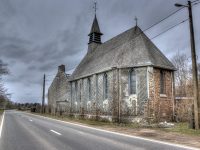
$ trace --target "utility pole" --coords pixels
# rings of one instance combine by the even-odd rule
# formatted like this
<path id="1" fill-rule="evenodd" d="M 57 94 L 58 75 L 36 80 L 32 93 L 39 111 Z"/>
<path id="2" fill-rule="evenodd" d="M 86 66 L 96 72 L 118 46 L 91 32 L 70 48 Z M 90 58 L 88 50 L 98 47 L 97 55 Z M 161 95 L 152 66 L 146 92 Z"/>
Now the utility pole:
<path id="1" fill-rule="evenodd" d="M 192 10 L 191 1 L 188 1 L 189 18 L 190 29 L 190 33 L 191 47 L 192 63 L 193 80 L 194 100 L 194 109 L 195 125 L 195 129 L 199 129 L 199 106 L 198 108 L 199 104 L 198 105 L 199 101 L 198 91 L 199 93 L 198 86 L 198 80 L 197 67 L 196 56 L 195 43 L 194 34 L 193 21 Z"/>
<path id="2" fill-rule="evenodd" d="M 44 109 L 45 97 L 45 82 L 46 78 L 45 80 L 45 75 L 44 73 L 43 82 L 43 89 L 42 102 L 42 108 L 41 112 L 44 113 Z"/>
<path id="3" fill-rule="evenodd" d="M 175 4 L 175 6 L 180 7 L 186 7 L 188 8 L 189 16 L 190 33 L 191 49 L 192 65 L 192 70 L 193 84 L 194 100 L 194 117 L 195 125 L 195 129 L 199 129 L 200 125 L 199 122 L 200 124 L 200 113 L 199 115 L 200 103 L 199 95 L 198 84 L 198 78 L 197 67 L 197 63 L 196 58 L 197 58 L 196 54 L 195 45 L 194 33 L 193 22 L 192 9 L 191 0 L 190 2 L 189 0 L 187 5 L 177 4 Z"/>

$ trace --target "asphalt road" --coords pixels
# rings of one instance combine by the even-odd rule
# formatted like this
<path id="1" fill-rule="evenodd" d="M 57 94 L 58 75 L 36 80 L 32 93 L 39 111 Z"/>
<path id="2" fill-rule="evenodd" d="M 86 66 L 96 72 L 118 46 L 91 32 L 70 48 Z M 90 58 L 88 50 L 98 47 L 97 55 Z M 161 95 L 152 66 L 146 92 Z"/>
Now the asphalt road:
<path id="1" fill-rule="evenodd" d="M 179 147 L 175 145 L 167 144 L 160 142 L 153 141 L 135 137 L 127 136 L 122 135 L 104 131 L 86 127 L 58 121 L 17 111 L 6 111 L 4 117 L 4 123 L 2 128 L 2 132 L 0 140 L 0 150 L 185 150 L 190 148 L 186 147 L 188 148 Z"/>

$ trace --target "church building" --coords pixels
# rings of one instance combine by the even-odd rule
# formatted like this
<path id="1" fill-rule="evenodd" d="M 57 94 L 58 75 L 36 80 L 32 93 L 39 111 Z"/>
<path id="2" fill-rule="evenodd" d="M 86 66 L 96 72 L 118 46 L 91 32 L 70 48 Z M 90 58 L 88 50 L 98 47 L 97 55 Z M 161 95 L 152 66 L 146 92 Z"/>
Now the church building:
<path id="1" fill-rule="evenodd" d="M 64 113 L 87 118 L 94 118 L 102 120 L 119 121 L 121 122 L 126 121 L 132 122 L 137 121 L 148 120 L 159 121 L 172 120 L 174 111 L 174 74 L 175 68 L 171 62 L 166 57 L 152 42 L 137 25 L 105 42 L 102 42 L 101 37 L 103 34 L 100 29 L 96 15 L 95 15 L 89 35 L 88 49 L 87 53 L 70 77 L 69 76 L 63 81 L 61 81 L 58 73 L 48 91 L 48 102 L 51 112 L 59 112 L 60 104 L 59 99 L 64 96 L 65 98 L 60 101 L 65 101 L 67 104 L 64 109 L 60 110 Z M 64 85 L 62 92 L 56 92 L 53 85 L 56 85 L 59 84 L 61 89 Z M 56 94 L 57 97 L 52 97 Z"/>

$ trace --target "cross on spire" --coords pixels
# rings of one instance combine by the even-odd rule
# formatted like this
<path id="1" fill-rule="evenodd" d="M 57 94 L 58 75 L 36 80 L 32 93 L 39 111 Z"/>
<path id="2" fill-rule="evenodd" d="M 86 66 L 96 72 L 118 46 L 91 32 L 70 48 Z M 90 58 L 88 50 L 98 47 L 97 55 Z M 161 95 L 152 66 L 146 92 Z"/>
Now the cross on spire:
<path id="1" fill-rule="evenodd" d="M 137 25 L 138 19 L 135 15 L 135 21 L 137 27 Z"/>
<path id="2" fill-rule="evenodd" d="M 97 7 L 97 3 L 98 2 L 94 1 L 94 5 L 93 8 L 95 12 L 95 16 L 96 15 Z"/>

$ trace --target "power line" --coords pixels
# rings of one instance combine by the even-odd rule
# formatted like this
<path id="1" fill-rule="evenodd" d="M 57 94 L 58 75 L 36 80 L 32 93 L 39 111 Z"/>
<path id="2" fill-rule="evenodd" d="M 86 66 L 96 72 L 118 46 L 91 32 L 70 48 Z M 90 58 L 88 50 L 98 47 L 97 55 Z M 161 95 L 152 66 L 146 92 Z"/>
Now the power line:
<path id="1" fill-rule="evenodd" d="M 177 24 L 174 25 L 166 30 L 165 30 L 162 32 L 151 38 L 150 37 L 151 40 L 163 34 L 168 31 L 181 24 L 186 22 L 186 21 L 190 19 L 186 19 L 182 21 Z"/>
<path id="2" fill-rule="evenodd" d="M 194 3 L 193 6 L 199 4 L 200 2 L 196 2 L 198 3 Z"/>
<path id="3" fill-rule="evenodd" d="M 181 8 L 173 12 L 166 17 L 155 23 L 144 30 L 142 30 L 144 31 L 136 35 L 133 39 L 137 38 L 139 36 L 144 32 L 155 26 L 163 21 L 167 19 L 176 13 L 183 9 L 184 7 Z M 158 35 L 155 36 L 157 37 L 162 34 L 168 31 L 174 27 L 186 21 L 187 20 L 189 19 L 187 19 L 185 20 L 180 23 L 173 26 L 169 29 L 168 29 L 165 31 L 164 31 Z M 155 38 L 154 36 L 152 39 Z"/>
<path id="4" fill-rule="evenodd" d="M 183 7 L 173 12 L 164 18 L 157 22 L 153 24 L 149 27 L 144 30 L 143 32 L 144 32 L 155 26 L 160 23 L 167 19 L 176 13 L 183 9 Z"/>
<path id="5" fill-rule="evenodd" d="M 178 12 L 184 8 L 184 7 L 181 8 L 173 12 L 159 21 L 150 26 L 144 30 L 142 31 L 144 32 L 148 30 L 162 22 L 170 17 Z M 142 33 L 142 32 L 138 34 L 132 39 L 134 39 L 141 35 Z M 166 30 L 165 32 L 167 32 Z M 158 34 L 157 36 L 159 36 Z M 188 20 L 188 19 L 187 18 L 187 20 Z"/>
<path id="6" fill-rule="evenodd" d="M 192 3 L 200 1 L 200 0 L 195 0 L 190 3 Z"/>

